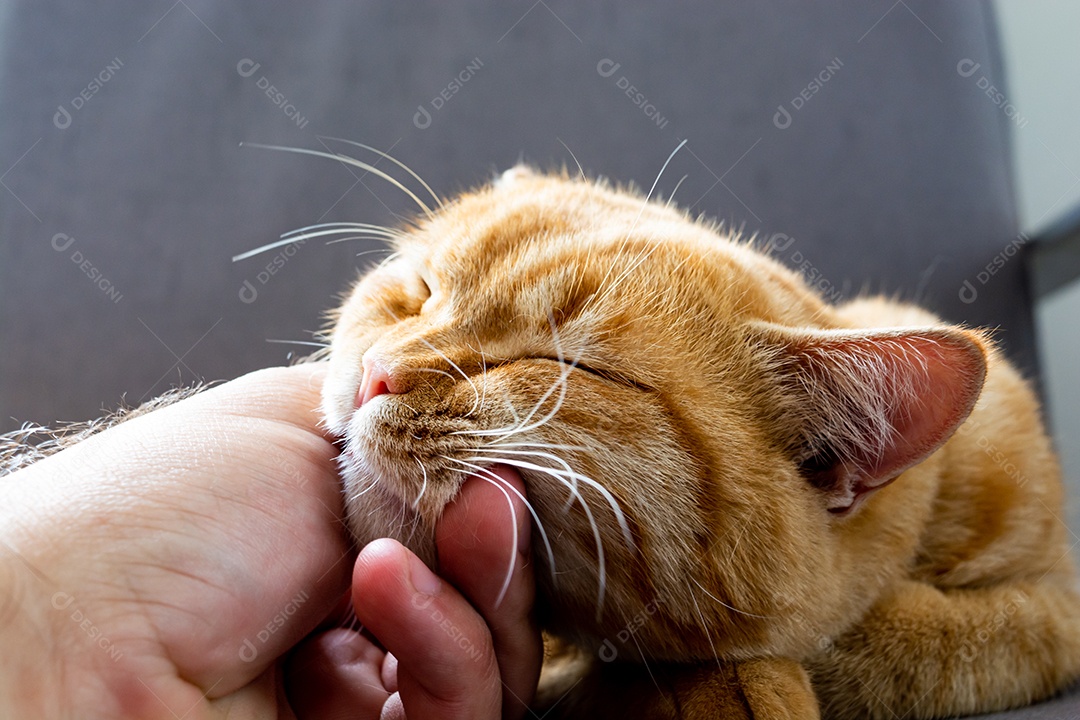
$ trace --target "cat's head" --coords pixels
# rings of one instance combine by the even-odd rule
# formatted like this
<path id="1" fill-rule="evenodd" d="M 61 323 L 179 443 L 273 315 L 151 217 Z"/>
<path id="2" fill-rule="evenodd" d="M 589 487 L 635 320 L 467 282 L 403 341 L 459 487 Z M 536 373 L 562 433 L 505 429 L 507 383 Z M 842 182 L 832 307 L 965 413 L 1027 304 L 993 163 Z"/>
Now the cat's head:
<path id="1" fill-rule="evenodd" d="M 934 451 L 967 415 L 979 393 L 985 368 L 982 342 L 976 334 L 944 327 L 872 331 L 853 329 L 795 275 L 758 252 L 679 211 L 606 186 L 514 168 L 491 185 L 454 200 L 402 234 L 392 257 L 362 277 L 335 316 L 323 408 L 329 429 L 343 438 L 342 462 L 349 525 L 359 541 L 394 536 L 434 564 L 433 524 L 467 477 L 499 463 L 518 468 L 537 518 L 533 532 L 542 610 L 547 626 L 583 642 L 673 659 L 803 652 L 839 627 L 885 578 L 889 544 L 908 531 L 881 508 L 892 487 L 863 504 L 861 500 Z"/>

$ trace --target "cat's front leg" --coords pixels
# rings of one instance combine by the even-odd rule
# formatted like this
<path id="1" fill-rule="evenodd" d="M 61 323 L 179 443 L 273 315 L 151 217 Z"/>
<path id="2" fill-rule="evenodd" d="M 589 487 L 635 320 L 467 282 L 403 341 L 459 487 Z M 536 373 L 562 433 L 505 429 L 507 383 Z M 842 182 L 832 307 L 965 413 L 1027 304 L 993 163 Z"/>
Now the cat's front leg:
<path id="1" fill-rule="evenodd" d="M 799 663 L 788 659 L 766 658 L 735 663 L 717 662 L 694 664 L 651 663 L 647 665 L 619 662 L 605 663 L 576 651 L 564 648 L 547 659 L 537 698 L 537 710 L 543 717 L 570 719 L 595 718 L 659 720 L 817 720 L 820 716 L 817 701 L 806 672 Z"/>

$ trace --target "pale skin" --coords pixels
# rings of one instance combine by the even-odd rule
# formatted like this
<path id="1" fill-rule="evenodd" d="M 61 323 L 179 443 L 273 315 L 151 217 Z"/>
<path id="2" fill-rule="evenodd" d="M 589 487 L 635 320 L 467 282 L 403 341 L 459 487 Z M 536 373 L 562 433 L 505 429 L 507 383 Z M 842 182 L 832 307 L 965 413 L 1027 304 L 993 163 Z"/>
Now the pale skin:
<path id="1" fill-rule="evenodd" d="M 437 529 L 440 577 L 394 540 L 378 540 L 355 553 L 340 522 L 341 500 L 333 443 L 319 430 L 317 409 L 325 368 L 313 364 L 257 372 L 114 428 L 3 479 L 0 490 L 0 716 L 56 718 L 412 718 L 520 718 L 535 689 L 542 656 L 541 636 L 532 618 L 534 584 L 529 562 L 528 512 L 514 499 L 519 542 L 507 597 L 495 604 L 509 563 L 514 529 L 505 495 L 485 481 L 469 480 L 444 514 Z M 332 626 L 347 592 L 351 594 L 358 618 L 386 651 L 361 634 Z M 513 471 L 498 469 L 505 480 L 524 490 Z"/>

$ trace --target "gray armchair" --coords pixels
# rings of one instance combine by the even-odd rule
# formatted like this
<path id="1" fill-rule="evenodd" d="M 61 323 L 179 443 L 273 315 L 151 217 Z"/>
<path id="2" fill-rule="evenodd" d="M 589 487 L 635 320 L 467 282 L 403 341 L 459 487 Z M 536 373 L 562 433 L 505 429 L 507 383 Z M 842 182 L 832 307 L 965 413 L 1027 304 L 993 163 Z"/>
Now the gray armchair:
<path id="1" fill-rule="evenodd" d="M 345 137 L 391 152 L 444 194 L 482 181 L 521 158 L 548 167 L 579 161 L 589 173 L 648 186 L 672 149 L 687 139 L 660 183 L 680 204 L 754 234 L 836 300 L 875 290 L 918 301 L 954 321 L 995 328 L 1008 353 L 1030 376 L 1037 373 L 1028 279 L 1022 262 L 1013 262 L 1018 235 L 1009 152 L 1010 119 L 979 85 L 1004 83 L 994 22 L 988 3 L 838 3 L 827 8 L 802 2 L 653 4 L 541 2 L 503 4 L 418 2 L 220 3 L 198 0 L 103 5 L 23 0 L 0 15 L 0 100 L 6 108 L 0 136 L 0 432 L 28 422 L 88 418 L 122 399 L 134 404 L 175 384 L 235 376 L 307 351 L 267 340 L 308 341 L 334 297 L 370 258 L 374 243 L 308 244 L 234 263 L 229 259 L 297 227 L 336 220 L 388 223 L 411 212 L 408 199 L 379 179 L 325 160 L 239 146 L 243 140 L 324 150 Z M 1080 698 L 1067 698 L 1003 717 L 1059 718 L 1080 716 Z"/>

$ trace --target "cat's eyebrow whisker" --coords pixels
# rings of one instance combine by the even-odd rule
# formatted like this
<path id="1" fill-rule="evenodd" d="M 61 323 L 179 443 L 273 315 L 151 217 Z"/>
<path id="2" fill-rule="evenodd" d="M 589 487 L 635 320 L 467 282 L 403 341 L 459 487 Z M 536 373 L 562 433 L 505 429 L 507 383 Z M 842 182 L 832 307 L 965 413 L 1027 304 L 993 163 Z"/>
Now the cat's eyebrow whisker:
<path id="1" fill-rule="evenodd" d="M 475 474 L 475 476 L 487 482 L 500 490 L 504 496 L 511 513 L 513 532 L 509 564 L 505 578 L 495 603 L 496 608 L 501 604 L 509 588 L 513 575 L 519 541 L 519 533 L 516 510 L 507 488 L 520 495 L 515 488 L 504 482 L 493 473 L 489 473 L 496 479 L 494 480 L 484 474 Z M 444 454 L 443 458 L 449 460 L 456 460 Z M 476 466 L 483 473 L 483 468 Z"/>
<path id="2" fill-rule="evenodd" d="M 732 611 L 746 616 L 764 620 L 773 619 L 773 616 L 765 616 L 756 614 L 741 610 L 717 598 L 699 583 L 696 578 L 691 578 L 695 585 L 711 599 L 722 606 Z"/>
<path id="3" fill-rule="evenodd" d="M 368 150 L 393 163 L 404 170 L 420 183 L 440 208 L 445 206 L 444 200 L 433 191 L 426 181 L 408 166 L 389 154 L 371 146 L 351 140 L 328 136 L 317 136 L 323 140 L 328 140 L 340 142 Z"/>
<path id="4" fill-rule="evenodd" d="M 591 509 L 584 498 L 556 469 L 502 456 L 492 457 L 481 457 L 468 457 L 467 461 L 496 463 L 508 465 L 520 469 L 530 470 L 548 475 L 568 487 L 578 500 L 585 514 L 593 533 L 598 561 L 598 589 L 597 620 L 601 615 L 606 587 L 606 563 L 601 534 Z"/>
<path id="5" fill-rule="evenodd" d="M 429 218 L 434 216 L 432 209 L 425 203 L 411 190 L 399 181 L 375 166 L 343 154 L 320 151 L 304 148 L 245 142 L 243 145 L 264 149 L 308 155 L 336 160 L 344 164 L 353 166 L 375 175 L 385 180 L 403 192 L 419 206 Z"/>

